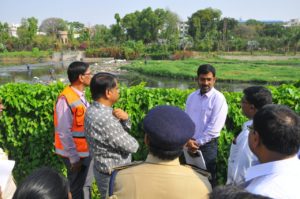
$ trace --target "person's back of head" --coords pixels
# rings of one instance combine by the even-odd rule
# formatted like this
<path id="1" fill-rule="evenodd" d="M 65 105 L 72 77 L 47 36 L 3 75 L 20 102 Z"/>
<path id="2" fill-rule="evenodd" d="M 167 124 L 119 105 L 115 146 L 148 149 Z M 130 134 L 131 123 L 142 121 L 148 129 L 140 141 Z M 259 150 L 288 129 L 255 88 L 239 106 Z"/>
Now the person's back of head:
<path id="1" fill-rule="evenodd" d="M 270 91 L 266 88 L 262 86 L 252 86 L 243 90 L 244 96 L 248 103 L 253 104 L 256 109 L 258 110 L 263 107 L 263 106 L 268 104 L 272 104 L 272 95 Z"/>
<path id="2" fill-rule="evenodd" d="M 117 84 L 116 76 L 112 74 L 104 72 L 100 72 L 96 74 L 95 74 L 91 80 L 90 89 L 93 101 L 97 101 L 100 97 L 105 96 L 107 90 L 113 89 Z"/>
<path id="3" fill-rule="evenodd" d="M 144 129 L 146 138 L 146 142 L 149 147 L 149 150 L 151 154 L 161 159 L 167 160 L 171 160 L 175 159 L 181 155 L 184 144 L 192 137 L 194 133 L 195 127 L 194 123 L 186 113 L 177 107 L 171 106 L 158 106 L 149 111 L 149 112 L 144 119 L 143 124 Z"/>
<path id="4" fill-rule="evenodd" d="M 288 107 L 281 105 L 266 105 L 257 112 L 254 117 L 253 122 L 253 131 L 257 132 L 263 145 L 269 150 L 284 155 L 289 156 L 297 153 L 299 149 L 300 143 L 300 120 L 298 115 Z"/>
<path id="5" fill-rule="evenodd" d="M 21 185 L 18 186 L 16 191 L 12 199 L 70 199 L 71 197 L 68 183 L 65 177 L 61 175 L 56 171 L 50 168 L 44 167 L 45 168 L 38 169 L 33 172 L 23 181 Z"/>
<path id="6" fill-rule="evenodd" d="M 271 199 L 271 198 L 264 196 L 250 193 L 243 189 L 239 187 L 231 185 L 227 185 L 225 186 L 219 186 L 213 189 L 213 190 L 209 195 L 209 199 Z"/>
<path id="7" fill-rule="evenodd" d="M 80 75 L 84 75 L 84 73 L 88 70 L 89 66 L 89 64 L 84 62 L 76 61 L 74 62 L 72 62 L 69 66 L 67 72 L 68 78 L 71 84 L 72 83 L 73 83 L 77 81 Z"/>

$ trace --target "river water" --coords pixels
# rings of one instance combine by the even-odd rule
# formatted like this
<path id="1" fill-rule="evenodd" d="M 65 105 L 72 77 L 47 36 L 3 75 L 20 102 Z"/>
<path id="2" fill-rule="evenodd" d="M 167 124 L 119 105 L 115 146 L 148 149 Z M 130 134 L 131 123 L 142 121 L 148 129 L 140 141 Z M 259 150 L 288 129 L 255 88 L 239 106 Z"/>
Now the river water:
<path id="1" fill-rule="evenodd" d="M 0 85 L 11 82 L 23 82 L 34 83 L 38 82 L 43 83 L 47 83 L 58 80 L 63 82 L 68 83 L 66 71 L 69 64 L 68 62 L 49 62 L 47 63 L 30 64 L 11 66 L 0 66 Z M 142 82 L 147 82 L 146 85 L 147 87 L 156 88 L 178 88 L 180 89 L 197 88 L 197 83 L 192 80 L 157 77 L 143 75 L 135 72 L 123 72 L 117 71 L 112 73 L 117 75 L 120 83 L 128 86 L 132 86 L 140 84 Z M 247 83 L 225 82 L 217 82 L 215 87 L 219 90 L 224 91 L 232 91 L 236 92 L 241 91 L 245 88 L 250 86 L 257 85 L 262 85 L 264 84 Z M 98 72 L 99 68 L 95 71 Z"/>

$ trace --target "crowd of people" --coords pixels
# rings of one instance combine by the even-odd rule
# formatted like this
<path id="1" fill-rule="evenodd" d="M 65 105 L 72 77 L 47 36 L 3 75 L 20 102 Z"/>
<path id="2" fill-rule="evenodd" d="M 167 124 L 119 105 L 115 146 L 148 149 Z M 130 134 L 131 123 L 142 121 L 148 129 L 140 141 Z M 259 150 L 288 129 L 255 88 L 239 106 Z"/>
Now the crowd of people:
<path id="1" fill-rule="evenodd" d="M 218 140 L 221 131 L 225 124 L 228 111 L 228 106 L 224 95 L 214 88 L 216 80 L 216 70 L 211 64 L 200 65 L 197 72 L 197 81 L 200 88 L 187 97 L 185 112 L 178 107 L 163 105 L 155 107 L 148 112 L 143 121 L 144 137 L 144 142 L 148 148 L 148 154 L 145 161 L 133 162 L 131 155 L 137 151 L 139 147 L 138 141 L 129 133 L 131 126 L 130 116 L 124 110 L 112 107 L 119 99 L 119 87 L 117 78 L 113 74 L 101 72 L 93 75 L 88 64 L 83 62 L 75 61 L 69 65 L 67 73 L 70 83 L 59 95 L 54 108 L 54 123 L 55 129 L 54 138 L 55 152 L 63 161 L 67 170 L 67 178 L 50 168 L 41 168 L 34 171 L 18 186 L 13 196 L 14 199 L 40 198 L 59 199 L 90 199 L 92 195 L 91 187 L 94 178 L 102 198 L 114 199 L 119 198 L 150 198 L 185 198 L 192 199 L 201 198 L 220 199 L 255 198 L 296 199 L 300 193 L 297 188 L 300 177 L 300 162 L 297 155 L 300 147 L 300 118 L 296 113 L 286 106 L 272 104 L 272 94 L 267 88 L 260 86 L 252 86 L 244 89 L 241 104 L 242 113 L 250 120 L 243 124 L 241 133 L 232 141 L 228 163 L 227 183 L 223 186 L 217 186 L 217 166 Z M 192 157 L 201 151 L 206 170 L 193 165 L 187 165 L 185 154 Z M 92 98 L 91 104 L 86 100 L 84 91 L 86 87 L 90 87 Z M 0 113 L 4 107 L 0 102 Z M 188 153 L 183 153 L 183 148 L 187 149 Z M 4 189 L 1 196 L 5 196 Z"/>

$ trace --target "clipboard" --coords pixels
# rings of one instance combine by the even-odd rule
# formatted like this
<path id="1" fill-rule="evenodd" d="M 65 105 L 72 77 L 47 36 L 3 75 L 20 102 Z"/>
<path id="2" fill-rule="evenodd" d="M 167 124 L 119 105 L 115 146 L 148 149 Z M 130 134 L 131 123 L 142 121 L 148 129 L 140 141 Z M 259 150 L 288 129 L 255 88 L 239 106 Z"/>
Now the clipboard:
<path id="1" fill-rule="evenodd" d="M 184 146 L 183 150 L 185 158 L 187 164 L 192 165 L 204 170 L 207 170 L 206 164 L 201 151 L 199 150 L 198 150 L 193 154 L 191 155 L 186 146 L 185 148 Z"/>
<path id="2" fill-rule="evenodd" d="M 1 190 L 4 191 L 8 182 L 9 179 L 12 174 L 12 171 L 14 167 L 15 163 L 15 161 L 11 160 L 0 160 L 0 182 Z"/>

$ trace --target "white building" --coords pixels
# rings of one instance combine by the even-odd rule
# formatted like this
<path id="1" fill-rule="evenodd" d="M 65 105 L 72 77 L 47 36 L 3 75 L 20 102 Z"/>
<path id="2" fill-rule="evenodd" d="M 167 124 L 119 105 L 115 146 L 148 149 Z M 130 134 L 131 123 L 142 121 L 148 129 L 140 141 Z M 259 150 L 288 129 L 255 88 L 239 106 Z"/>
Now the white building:
<path id="1" fill-rule="evenodd" d="M 9 25 L 9 32 L 10 36 L 17 37 L 18 37 L 17 32 L 17 28 L 20 27 L 20 24 L 13 24 Z"/>
<path id="2" fill-rule="evenodd" d="M 182 38 L 186 37 L 187 33 L 188 35 L 188 31 L 189 25 L 186 23 L 188 22 L 180 22 L 178 25 L 179 32 L 180 36 L 180 38 Z"/>
<path id="3" fill-rule="evenodd" d="M 297 19 L 292 19 L 286 23 L 285 23 L 284 27 L 299 26 L 300 26 L 300 19 L 299 18 Z"/>

